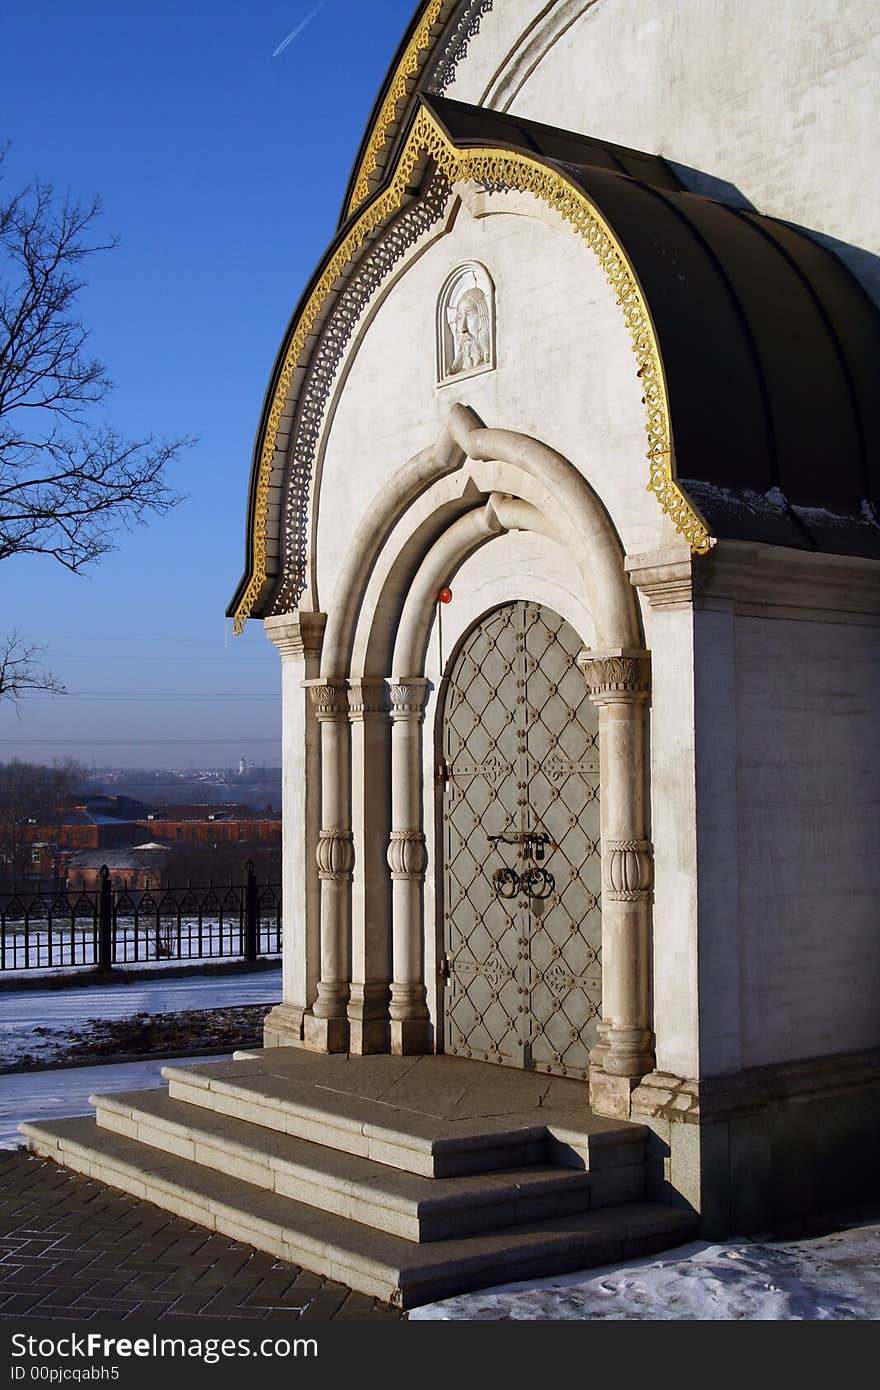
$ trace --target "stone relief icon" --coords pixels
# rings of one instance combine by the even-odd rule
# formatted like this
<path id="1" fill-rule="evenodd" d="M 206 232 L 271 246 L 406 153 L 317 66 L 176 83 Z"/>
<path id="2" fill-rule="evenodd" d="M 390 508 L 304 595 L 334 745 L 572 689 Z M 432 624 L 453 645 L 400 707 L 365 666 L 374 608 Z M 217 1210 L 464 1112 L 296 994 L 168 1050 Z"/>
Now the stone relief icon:
<path id="1" fill-rule="evenodd" d="M 494 285 L 486 268 L 475 261 L 458 266 L 447 278 L 440 293 L 437 308 L 437 385 L 495 368 L 494 317 Z"/>

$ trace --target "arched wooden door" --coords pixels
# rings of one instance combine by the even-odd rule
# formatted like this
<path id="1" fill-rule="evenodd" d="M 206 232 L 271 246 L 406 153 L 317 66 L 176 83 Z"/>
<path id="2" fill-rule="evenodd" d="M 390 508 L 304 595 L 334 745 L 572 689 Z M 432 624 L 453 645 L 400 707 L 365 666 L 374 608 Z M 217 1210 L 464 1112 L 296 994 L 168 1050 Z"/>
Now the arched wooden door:
<path id="1" fill-rule="evenodd" d="M 573 628 L 551 609 L 518 600 L 491 612 L 470 631 L 450 665 L 442 711 L 440 776 L 442 781 L 444 1044 L 446 1052 L 561 1075 L 585 1077 L 601 1011 L 601 944 L 598 713 L 589 699 L 576 658 L 583 645 Z"/>

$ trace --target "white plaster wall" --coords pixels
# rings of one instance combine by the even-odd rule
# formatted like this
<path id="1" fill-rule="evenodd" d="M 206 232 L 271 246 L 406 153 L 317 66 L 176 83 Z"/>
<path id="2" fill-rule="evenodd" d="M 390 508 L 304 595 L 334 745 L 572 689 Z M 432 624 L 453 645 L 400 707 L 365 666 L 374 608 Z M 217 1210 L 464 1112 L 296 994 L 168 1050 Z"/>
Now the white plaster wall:
<path id="1" fill-rule="evenodd" d="M 875 626 L 699 612 L 698 745 L 701 757 L 699 791 L 701 1046 L 704 1073 L 728 1071 L 738 1052 L 744 1067 L 872 1047 L 880 1045 L 880 935 L 878 919 L 880 896 L 880 630 Z"/>
<path id="2" fill-rule="evenodd" d="M 462 206 L 450 232 L 436 241 L 393 283 L 353 351 L 346 377 L 341 377 L 325 437 L 317 527 L 317 607 L 331 608 L 337 575 L 361 514 L 378 490 L 407 459 L 437 439 L 450 404 L 458 400 L 473 407 L 486 424 L 532 434 L 564 454 L 587 476 L 609 510 L 626 549 L 654 549 L 666 533 L 661 511 L 646 486 L 649 477 L 641 390 L 629 335 L 613 294 L 591 252 L 530 197 L 523 201 L 540 216 L 515 215 L 508 211 L 475 218 Z M 486 264 L 496 284 L 497 369 L 441 387 L 435 386 L 435 313 L 438 294 L 450 270 L 470 258 Z M 509 209 L 513 201 L 500 194 L 490 204 Z"/>
<path id="3" fill-rule="evenodd" d="M 880 67 L 880 7 L 872 0 L 664 0 L 558 0 L 536 25 L 532 0 L 507 0 L 486 14 L 447 95 L 474 103 L 482 102 L 530 118 L 656 154 L 732 185 L 761 212 L 782 217 L 871 252 L 880 252 L 880 210 L 870 172 L 874 167 Z M 688 186 L 728 201 L 734 194 L 683 174 Z M 528 31 L 528 42 L 515 46 L 515 30 Z M 865 261 L 862 270 L 877 275 Z"/>
<path id="4" fill-rule="evenodd" d="M 645 611 L 646 643 L 651 652 L 651 687 L 648 752 L 650 811 L 649 835 L 654 846 L 654 898 L 652 916 L 652 1010 L 658 1070 L 686 1077 L 699 1077 L 701 1064 L 698 1028 L 698 916 L 696 864 L 696 779 L 693 614 L 688 608 Z"/>

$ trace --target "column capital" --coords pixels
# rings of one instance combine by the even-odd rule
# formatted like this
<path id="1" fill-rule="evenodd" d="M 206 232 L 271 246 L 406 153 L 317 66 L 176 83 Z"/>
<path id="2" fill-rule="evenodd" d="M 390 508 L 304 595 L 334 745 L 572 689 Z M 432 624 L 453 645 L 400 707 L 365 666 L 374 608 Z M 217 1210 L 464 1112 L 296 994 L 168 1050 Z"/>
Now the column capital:
<path id="1" fill-rule="evenodd" d="M 295 613 L 264 618 L 264 630 L 283 658 L 300 658 L 320 656 L 327 617 L 325 613 L 309 612 Z"/>
<path id="2" fill-rule="evenodd" d="M 303 680 L 303 686 L 309 691 L 318 720 L 339 720 L 348 715 L 348 706 L 347 682 L 342 679 L 328 678 Z"/>
<path id="3" fill-rule="evenodd" d="M 405 677 L 403 678 L 390 678 L 389 685 L 392 708 L 391 712 L 393 720 L 422 720 L 431 684 L 427 679 L 419 677 Z"/>
<path id="4" fill-rule="evenodd" d="M 583 650 L 578 656 L 577 660 L 586 680 L 589 696 L 598 704 L 617 701 L 641 701 L 646 699 L 650 691 L 650 654 L 647 650 L 618 648 L 601 651 Z"/>
<path id="5" fill-rule="evenodd" d="M 348 681 L 348 699 L 349 717 L 353 723 L 362 721 L 367 717 L 387 714 L 389 705 L 389 695 L 387 682 L 383 678 L 373 677 L 361 677 Z"/>

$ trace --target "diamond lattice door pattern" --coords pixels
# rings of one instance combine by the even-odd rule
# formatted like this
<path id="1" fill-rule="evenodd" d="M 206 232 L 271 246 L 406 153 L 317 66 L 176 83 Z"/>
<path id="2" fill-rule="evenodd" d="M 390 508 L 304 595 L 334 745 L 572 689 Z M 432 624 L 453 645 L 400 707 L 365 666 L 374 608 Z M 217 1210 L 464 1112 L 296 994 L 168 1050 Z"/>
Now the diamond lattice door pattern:
<path id="1" fill-rule="evenodd" d="M 601 1011 L 601 943 L 598 712 L 589 699 L 575 658 L 584 645 L 570 625 L 546 607 L 519 601 L 492 612 L 469 634 L 452 667 L 445 698 L 442 732 L 445 990 L 445 1051 L 562 1075 L 585 1077 Z"/>

